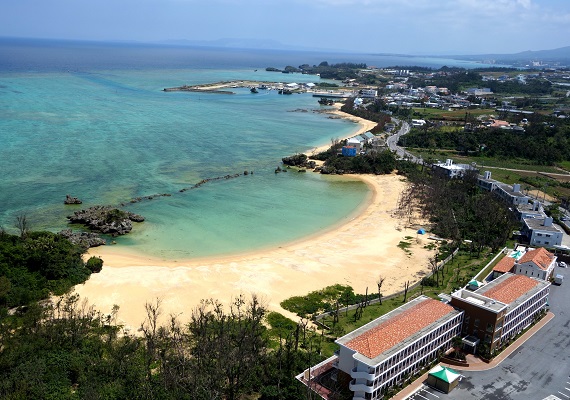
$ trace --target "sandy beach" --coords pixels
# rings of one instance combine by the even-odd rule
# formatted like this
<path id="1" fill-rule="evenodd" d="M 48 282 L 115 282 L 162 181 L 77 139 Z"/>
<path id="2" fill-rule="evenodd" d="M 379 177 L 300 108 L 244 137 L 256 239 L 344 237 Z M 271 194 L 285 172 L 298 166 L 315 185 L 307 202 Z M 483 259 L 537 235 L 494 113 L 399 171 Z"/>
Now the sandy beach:
<path id="1" fill-rule="evenodd" d="M 392 216 L 400 191 L 405 184 L 402 177 L 394 174 L 382 176 L 354 176 L 363 180 L 372 188 L 367 202 L 349 222 L 308 238 L 273 249 L 232 257 L 191 260 L 166 261 L 129 253 L 123 247 L 107 246 L 91 249 L 88 254 L 103 257 L 104 267 L 101 273 L 93 274 L 86 283 L 76 286 L 76 292 L 103 313 L 109 313 L 115 303 L 121 307 L 117 318 L 134 332 L 145 319 L 144 304 L 161 298 L 163 315 L 177 314 L 181 321 L 189 319 L 193 308 L 204 298 L 214 298 L 227 304 L 235 295 L 257 293 L 271 309 L 293 317 L 280 308 L 279 303 L 290 296 L 303 294 L 338 283 L 351 285 L 359 293 L 376 291 L 376 281 L 379 275 L 386 277 L 383 288 L 384 295 L 401 290 L 406 280 L 417 281 L 422 271 L 427 271 L 428 250 L 422 248 L 427 239 L 421 235 L 420 244 L 415 243 L 417 235 L 415 229 L 402 229 L 400 220 Z M 408 255 L 396 245 L 407 236 L 413 236 L 412 255 Z"/>
<path id="2" fill-rule="evenodd" d="M 351 137 L 356 136 L 369 131 L 377 125 L 377 123 L 372 121 L 351 115 L 340 110 L 340 104 L 335 104 L 334 109 L 330 109 L 323 112 L 328 114 L 351 121 L 359 125 L 358 129 L 349 135 L 345 137 L 339 137 L 338 139 L 342 140 L 347 139 Z M 308 153 L 309 155 L 316 154 L 327 150 L 331 145 L 330 143 L 324 145 L 316 147 L 312 149 Z"/>

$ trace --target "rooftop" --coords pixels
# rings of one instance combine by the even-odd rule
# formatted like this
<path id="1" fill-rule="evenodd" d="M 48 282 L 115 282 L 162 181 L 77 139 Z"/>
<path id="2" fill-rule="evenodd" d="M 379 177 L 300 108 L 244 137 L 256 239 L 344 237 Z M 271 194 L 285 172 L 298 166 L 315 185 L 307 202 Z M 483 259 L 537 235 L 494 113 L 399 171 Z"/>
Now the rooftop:
<path id="1" fill-rule="evenodd" d="M 469 303 L 474 304 L 480 307 L 488 310 L 495 313 L 499 313 L 500 312 L 508 307 L 505 303 L 495 300 L 477 293 L 481 290 L 487 286 L 482 287 L 474 292 L 470 290 L 462 289 L 452 293 L 452 298 L 456 298 Z"/>
<path id="2" fill-rule="evenodd" d="M 544 224 L 544 219 L 530 218 L 524 218 L 523 220 L 525 225 L 530 229 L 535 230 L 551 232 L 561 233 L 560 229 L 554 225 L 546 226 Z"/>
<path id="3" fill-rule="evenodd" d="M 442 302 L 424 296 L 420 296 L 397 309 L 338 339 L 337 342 L 355 351 L 366 358 L 366 362 L 375 364 L 399 351 L 440 324 L 442 320 L 450 319 L 461 312 Z"/>
<path id="4" fill-rule="evenodd" d="M 519 261 L 520 264 L 530 262 L 534 263 L 538 267 L 543 270 L 547 270 L 554 260 L 555 256 L 542 247 L 537 249 L 531 250 L 524 254 Z"/>
<path id="5" fill-rule="evenodd" d="M 510 195 L 516 197 L 528 197 L 519 190 L 515 191 L 513 186 L 507 184 L 501 183 L 499 183 L 498 186 L 501 190 Z"/>
<path id="6" fill-rule="evenodd" d="M 532 296 L 551 283 L 522 275 L 517 275 L 510 273 L 505 273 L 487 285 L 477 290 L 476 293 L 506 304 L 511 308 L 521 302 Z"/>
<path id="7" fill-rule="evenodd" d="M 497 263 L 493 269 L 493 271 L 501 272 L 505 273 L 511 271 L 515 263 L 515 258 L 509 257 L 510 256 L 505 256 Z"/>

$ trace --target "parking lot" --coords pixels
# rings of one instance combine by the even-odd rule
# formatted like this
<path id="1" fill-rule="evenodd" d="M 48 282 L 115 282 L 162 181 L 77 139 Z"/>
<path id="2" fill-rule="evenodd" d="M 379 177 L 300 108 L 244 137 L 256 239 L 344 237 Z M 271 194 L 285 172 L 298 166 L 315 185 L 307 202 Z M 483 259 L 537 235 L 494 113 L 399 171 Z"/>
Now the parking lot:
<path id="1" fill-rule="evenodd" d="M 463 376 L 457 387 L 449 394 L 445 394 L 425 385 L 406 398 L 412 400 L 445 400 L 449 399 L 462 400 L 499 400 L 523 400 L 527 399 L 546 400 L 570 400 L 570 268 L 561 268 L 557 267 L 554 273 L 565 276 L 563 285 L 551 285 L 549 300 L 550 309 L 556 316 L 534 335 L 493 369 L 482 371 L 459 371 Z"/>

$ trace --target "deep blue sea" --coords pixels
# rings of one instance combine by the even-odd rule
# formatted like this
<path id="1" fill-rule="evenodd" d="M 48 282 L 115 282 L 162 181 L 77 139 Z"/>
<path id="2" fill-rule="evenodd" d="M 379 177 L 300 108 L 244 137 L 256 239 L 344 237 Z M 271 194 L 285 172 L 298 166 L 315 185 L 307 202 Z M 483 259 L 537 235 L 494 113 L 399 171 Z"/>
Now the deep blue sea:
<path id="1" fill-rule="evenodd" d="M 280 51 L 225 49 L 13 39 L 0 39 L 0 226 L 14 232 L 16 216 L 26 214 L 33 229 L 59 230 L 66 227 L 66 215 L 79 208 L 97 204 L 120 204 L 136 197 L 164 193 L 173 195 L 128 205 L 126 209 L 144 215 L 147 221 L 136 225 L 132 234 L 117 239 L 118 246 L 128 246 L 131 250 L 167 259 L 213 256 L 270 247 L 302 238 L 350 218 L 370 194 L 364 183 L 344 178 L 327 177 L 312 173 L 273 173 L 283 156 L 305 151 L 356 130 L 356 124 L 313 112 L 320 107 L 311 95 L 282 96 L 273 91 L 252 94 L 246 89 L 235 89 L 235 95 L 162 92 L 165 87 L 221 81 L 246 79 L 287 82 L 315 82 L 319 77 L 296 74 L 278 74 L 265 71 L 265 67 L 349 61 L 378 66 L 407 65 L 475 67 L 481 65 L 446 59 Z M 255 174 L 232 179 L 209 182 L 199 188 L 181 193 L 180 189 L 189 187 L 203 179 L 238 173 L 246 170 Z M 84 200 L 83 206 L 63 206 L 66 193 Z"/>

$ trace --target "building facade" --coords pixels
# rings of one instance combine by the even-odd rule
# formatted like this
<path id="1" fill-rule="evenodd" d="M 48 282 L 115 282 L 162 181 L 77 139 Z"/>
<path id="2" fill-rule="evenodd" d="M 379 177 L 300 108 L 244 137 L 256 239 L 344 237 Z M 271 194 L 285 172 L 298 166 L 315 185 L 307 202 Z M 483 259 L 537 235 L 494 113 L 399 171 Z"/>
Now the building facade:
<path id="1" fill-rule="evenodd" d="M 337 368 L 352 377 L 348 387 L 354 394 L 353 400 L 380 399 L 387 389 L 403 380 L 421 368 L 424 364 L 437 358 L 442 352 L 451 349 L 451 340 L 460 333 L 463 313 L 444 303 L 421 295 L 395 310 L 340 338 L 336 342 L 340 347 Z"/>
<path id="2" fill-rule="evenodd" d="M 507 272 L 474 292 L 462 289 L 452 294 L 450 304 L 465 311 L 462 328 L 462 334 L 476 337 L 484 343 L 488 345 L 491 352 L 498 348 L 531 324 L 538 314 L 544 310 L 547 304 L 550 282 L 522 275 L 517 275 Z"/>
<path id="3" fill-rule="evenodd" d="M 533 218 L 523 218 L 523 222 L 522 233 L 526 238 L 531 246 L 540 246 L 551 247 L 562 244 L 563 232 L 555 226 L 553 224 L 553 219 L 550 217 L 546 217 L 541 219 Z"/>
<path id="4" fill-rule="evenodd" d="M 514 266 L 514 273 L 544 280 L 547 280 L 552 277 L 557 258 L 555 255 L 543 248 L 539 248 L 537 249 L 529 250 L 522 256 Z"/>

